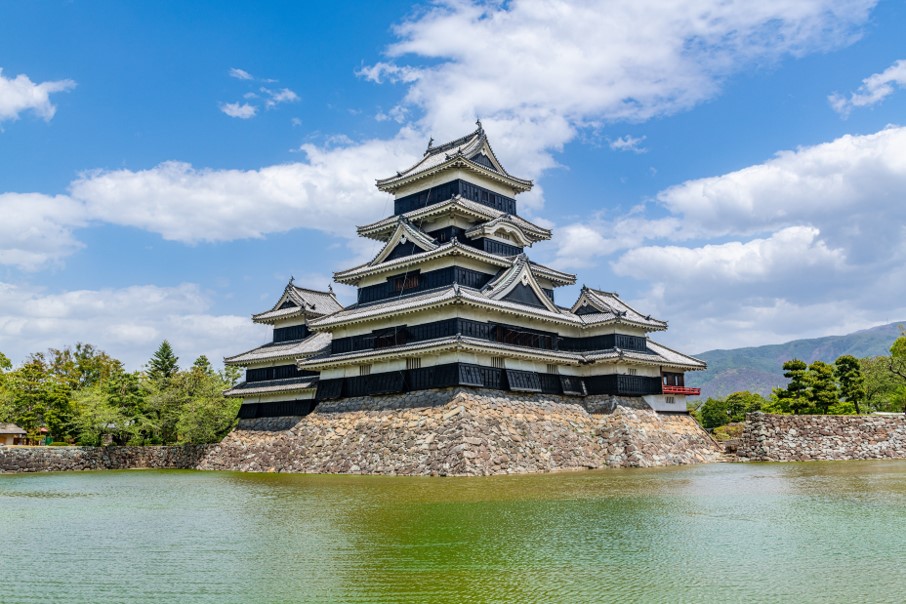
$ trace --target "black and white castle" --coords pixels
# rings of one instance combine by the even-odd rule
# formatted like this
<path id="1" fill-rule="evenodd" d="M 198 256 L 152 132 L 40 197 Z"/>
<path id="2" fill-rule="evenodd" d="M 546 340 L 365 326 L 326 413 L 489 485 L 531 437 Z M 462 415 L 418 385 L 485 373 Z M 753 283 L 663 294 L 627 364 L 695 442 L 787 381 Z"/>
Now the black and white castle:
<path id="1" fill-rule="evenodd" d="M 698 389 L 684 386 L 684 371 L 705 369 L 705 363 L 652 341 L 648 334 L 667 329 L 667 323 L 637 311 L 613 293 L 583 287 L 577 301 L 568 308 L 555 304 L 555 288 L 576 283 L 576 276 L 530 261 L 525 250 L 535 242 L 551 239 L 551 231 L 518 216 L 515 196 L 532 188 L 533 182 L 510 175 L 497 159 L 479 122 L 475 132 L 443 145 L 430 144 L 420 162 L 377 183 L 379 190 L 395 195 L 394 215 L 357 229 L 359 235 L 385 243 L 371 262 L 334 274 L 335 281 L 358 288 L 358 302 L 343 309 L 333 293 L 300 288 L 290 281 L 272 309 L 253 316 L 254 321 L 274 326 L 272 342 L 224 361 L 246 368 L 246 379 L 227 393 L 243 399 L 240 418 L 306 415 L 322 401 L 457 386 L 580 397 L 600 395 L 639 399 L 658 412 L 686 413 L 686 396 L 699 394 Z"/>

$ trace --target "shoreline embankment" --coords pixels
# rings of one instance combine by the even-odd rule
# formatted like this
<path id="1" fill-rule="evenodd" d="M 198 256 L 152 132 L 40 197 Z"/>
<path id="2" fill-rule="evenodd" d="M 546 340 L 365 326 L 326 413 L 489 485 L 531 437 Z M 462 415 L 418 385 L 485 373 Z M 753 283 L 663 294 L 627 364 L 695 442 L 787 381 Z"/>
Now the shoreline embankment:
<path id="1" fill-rule="evenodd" d="M 598 396 L 581 399 L 550 395 L 457 388 L 323 402 L 308 416 L 240 420 L 238 427 L 219 443 L 210 445 L 124 447 L 0 447 L 0 472 L 36 472 L 117 469 L 184 469 L 267 472 L 474 476 L 624 467 L 649 467 L 735 461 L 802 461 L 906 458 L 906 418 L 885 416 L 784 416 L 756 413 L 748 415 L 735 457 L 724 454 L 723 448 L 687 414 L 658 414 L 637 400 Z"/>

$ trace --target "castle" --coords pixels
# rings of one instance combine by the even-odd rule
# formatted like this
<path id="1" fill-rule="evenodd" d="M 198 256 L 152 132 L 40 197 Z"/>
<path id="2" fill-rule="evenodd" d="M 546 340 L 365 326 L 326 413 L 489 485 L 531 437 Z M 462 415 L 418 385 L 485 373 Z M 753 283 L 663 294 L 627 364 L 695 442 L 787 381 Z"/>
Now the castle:
<path id="1" fill-rule="evenodd" d="M 684 386 L 684 371 L 705 369 L 705 363 L 653 341 L 648 334 L 666 330 L 668 324 L 632 308 L 616 294 L 583 287 L 577 300 L 568 307 L 555 303 L 555 289 L 576 283 L 576 276 L 530 261 L 525 249 L 551 237 L 551 231 L 518 216 L 515 196 L 532 188 L 532 182 L 509 174 L 495 155 L 479 121 L 476 131 L 440 146 L 431 143 L 418 163 L 376 183 L 379 190 L 394 195 L 394 215 L 358 228 L 358 234 L 384 243 L 372 261 L 334 274 L 335 281 L 357 287 L 357 302 L 344 308 L 332 293 L 296 287 L 292 279 L 271 309 L 253 316 L 253 321 L 274 326 L 272 343 L 226 359 L 225 363 L 246 367 L 245 380 L 227 392 L 243 399 L 240 419 L 307 415 L 324 401 L 457 387 L 555 395 L 580 400 L 588 396 L 609 395 L 616 400 L 632 400 L 660 413 L 686 413 L 685 398 L 700 391 Z"/>

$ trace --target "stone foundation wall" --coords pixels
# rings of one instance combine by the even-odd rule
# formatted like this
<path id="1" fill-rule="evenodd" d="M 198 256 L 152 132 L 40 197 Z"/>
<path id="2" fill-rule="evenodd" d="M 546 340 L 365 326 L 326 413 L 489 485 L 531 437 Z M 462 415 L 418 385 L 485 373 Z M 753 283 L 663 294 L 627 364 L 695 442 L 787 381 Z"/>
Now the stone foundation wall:
<path id="1" fill-rule="evenodd" d="M 191 469 L 196 467 L 212 445 L 190 446 L 149 446 L 139 447 L 121 446 L 99 447 L 0 447 L 0 472 L 37 472 L 115 469 Z"/>
<path id="2" fill-rule="evenodd" d="M 906 419 L 902 416 L 851 416 L 771 415 L 758 412 L 747 415 L 744 431 L 737 448 L 737 457 L 757 461 L 801 461 L 906 458 Z"/>
<path id="3" fill-rule="evenodd" d="M 315 411 L 286 429 L 286 418 L 243 420 L 237 429 L 207 453 L 198 467 L 204 469 L 322 473 L 481 475 L 614 467 L 639 467 L 710 462 L 722 459 L 720 448 L 688 415 L 659 415 L 640 402 L 605 396 L 580 398 L 457 388 L 321 403 Z"/>
<path id="4" fill-rule="evenodd" d="M 603 396 L 582 398 L 457 388 L 323 402 L 310 416 L 240 420 L 238 428 L 217 445 L 177 447 L 0 447 L 0 471 L 16 472 L 151 468 L 322 473 L 473 475 L 556 471 L 608 467 L 641 467 L 722 461 L 722 450 L 690 416 L 657 414 L 640 400 Z"/>

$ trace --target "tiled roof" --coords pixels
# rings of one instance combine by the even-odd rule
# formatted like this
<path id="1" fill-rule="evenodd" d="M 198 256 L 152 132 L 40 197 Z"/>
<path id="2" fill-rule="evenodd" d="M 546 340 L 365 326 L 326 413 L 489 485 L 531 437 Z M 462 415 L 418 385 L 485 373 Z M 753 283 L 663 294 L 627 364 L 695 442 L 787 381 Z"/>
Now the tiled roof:
<path id="1" fill-rule="evenodd" d="M 423 157 L 410 167 L 388 178 L 377 180 L 378 189 L 387 191 L 395 189 L 405 183 L 449 165 L 462 165 L 499 180 L 503 181 L 520 190 L 529 190 L 532 186 L 531 181 L 510 175 L 502 166 L 491 148 L 484 131 L 480 124 L 477 129 L 468 135 L 441 145 L 435 146 L 430 143 Z M 474 160 L 480 155 L 485 155 L 494 168 L 490 168 Z"/>
<path id="2" fill-rule="evenodd" d="M 310 335 L 305 339 L 287 342 L 275 343 L 270 343 L 240 354 L 223 359 L 225 364 L 243 366 L 257 362 L 284 359 L 289 359 L 294 361 L 298 358 L 312 355 L 329 346 L 332 338 L 330 333 L 318 332 Z"/>
<path id="3" fill-rule="evenodd" d="M 588 304 L 598 312 L 581 314 L 583 321 L 588 324 L 597 324 L 614 321 L 637 325 L 652 330 L 663 330 L 667 329 L 667 323 L 653 318 L 649 315 L 643 315 L 620 299 L 616 293 L 601 291 L 583 287 L 580 297 L 570 310 L 577 313 Z"/>
<path id="4" fill-rule="evenodd" d="M 25 430 L 16 425 L 12 423 L 0 423 L 0 434 L 11 434 L 24 435 L 28 433 Z"/>
<path id="5" fill-rule="evenodd" d="M 653 352 L 663 358 L 666 364 L 671 364 L 681 366 L 686 366 L 693 367 L 697 369 L 705 369 L 707 366 L 706 362 L 694 357 L 683 354 L 664 345 L 648 339 L 648 348 Z"/>
<path id="6" fill-rule="evenodd" d="M 249 382 L 242 382 L 224 392 L 224 395 L 230 397 L 246 397 L 255 395 L 279 393 L 280 392 L 293 392 L 315 388 L 319 379 L 316 375 L 311 377 L 301 377 L 272 380 L 248 383 Z"/>
<path id="7" fill-rule="evenodd" d="M 402 214 L 406 219 L 415 222 L 449 212 L 460 212 L 484 220 L 493 220 L 506 213 L 457 195 L 446 200 Z M 396 229 L 397 216 L 391 216 L 374 223 L 358 227 L 357 230 L 360 235 L 381 240 Z M 532 223 L 517 215 L 510 215 L 510 220 L 524 232 L 536 240 L 545 240 L 551 238 L 551 231 Z"/>
<path id="8" fill-rule="evenodd" d="M 530 261 L 528 262 L 533 272 L 537 275 L 548 279 L 552 281 L 570 285 L 575 283 L 576 279 L 576 275 L 559 271 L 550 267 Z"/>
<path id="9" fill-rule="evenodd" d="M 370 262 L 347 270 L 335 273 L 333 278 L 340 283 L 353 283 L 366 276 L 387 272 L 436 258 L 452 255 L 463 255 L 503 268 L 510 266 L 511 262 L 508 258 L 486 252 L 461 243 L 456 238 L 431 250 L 398 258 L 374 265 Z"/>
<path id="10" fill-rule="evenodd" d="M 579 352 L 541 349 L 456 335 L 446 337 L 405 344 L 397 346 L 363 350 L 331 355 L 326 354 L 303 361 L 298 365 L 304 369 L 315 369 L 361 363 L 380 358 L 396 358 L 452 350 L 484 351 L 491 354 L 504 353 L 508 356 L 531 360 L 550 361 L 575 365 L 591 363 L 628 362 L 653 366 L 668 366 L 694 370 L 706 369 L 706 365 L 703 361 L 677 352 L 648 339 L 648 352 L 625 350 L 614 348 L 589 352 Z"/>
<path id="11" fill-rule="evenodd" d="M 271 310 L 253 315 L 253 320 L 257 322 L 272 323 L 276 320 L 288 318 L 298 315 L 318 316 L 335 312 L 342 308 L 331 290 L 327 292 L 298 287 L 290 280 L 280 298 Z M 290 302 L 295 305 L 280 308 L 286 302 Z"/>
<path id="12" fill-rule="evenodd" d="M 309 359 L 299 364 L 301 369 L 315 369 L 333 366 L 366 362 L 370 359 L 392 357 L 401 357 L 452 350 L 484 351 L 493 354 L 507 353 L 511 357 L 522 358 L 528 360 L 544 360 L 577 365 L 583 360 L 582 354 L 566 351 L 546 350 L 457 335 L 391 347 L 363 350 Z"/>
<path id="13" fill-rule="evenodd" d="M 402 314 L 408 311 L 417 310 L 432 306 L 452 302 L 457 298 L 453 287 L 446 287 L 433 290 L 419 294 L 401 297 L 368 305 L 352 305 L 343 310 L 331 315 L 312 320 L 308 325 L 313 329 L 323 329 L 335 325 L 350 322 L 354 322 L 392 315 Z"/>

